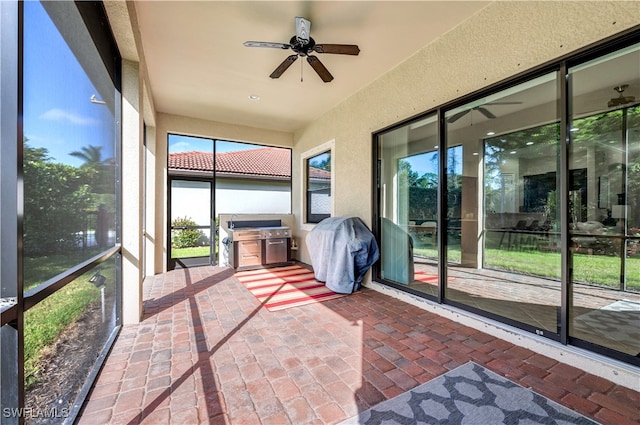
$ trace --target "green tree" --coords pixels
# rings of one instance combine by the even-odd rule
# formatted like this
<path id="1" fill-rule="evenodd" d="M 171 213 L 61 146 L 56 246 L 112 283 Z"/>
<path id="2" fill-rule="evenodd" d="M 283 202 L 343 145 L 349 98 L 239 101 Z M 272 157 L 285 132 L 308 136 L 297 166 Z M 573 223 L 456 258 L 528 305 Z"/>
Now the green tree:
<path id="1" fill-rule="evenodd" d="M 88 179 L 88 184 L 92 187 L 93 191 L 96 195 L 96 209 L 98 204 L 114 205 L 113 195 L 115 190 L 113 182 L 114 182 L 115 166 L 112 158 L 102 158 L 102 146 L 97 146 L 89 145 L 81 148 L 81 151 L 74 151 L 68 154 L 85 161 L 80 167 L 85 171 Z M 100 195 L 107 195 L 106 197 Z"/>
<path id="2" fill-rule="evenodd" d="M 321 154 L 315 157 L 316 158 L 323 158 L 321 159 L 314 159 L 310 161 L 310 165 L 315 168 L 321 169 L 327 171 L 331 172 L 331 154 L 329 153 L 324 153 L 326 154 Z"/>
<path id="3" fill-rule="evenodd" d="M 107 164 L 102 157 L 102 146 L 98 146 L 88 145 L 89 146 L 82 147 L 80 151 L 74 151 L 68 154 L 70 155 L 83 160 L 84 162 L 83 166 L 99 166 Z"/>
<path id="4" fill-rule="evenodd" d="M 413 187 L 418 186 L 419 175 L 418 172 L 412 170 L 412 166 L 408 161 L 401 159 L 398 163 L 398 171 L 399 181 L 400 187 Z"/>
<path id="5" fill-rule="evenodd" d="M 46 255 L 77 248 L 81 238 L 81 232 L 86 229 L 85 221 L 88 210 L 94 202 L 91 187 L 87 184 L 88 176 L 87 171 L 68 165 L 53 162 L 45 148 L 31 148 L 25 138 L 23 167 L 24 181 L 24 234 L 23 239 L 25 255 L 30 256 Z"/>

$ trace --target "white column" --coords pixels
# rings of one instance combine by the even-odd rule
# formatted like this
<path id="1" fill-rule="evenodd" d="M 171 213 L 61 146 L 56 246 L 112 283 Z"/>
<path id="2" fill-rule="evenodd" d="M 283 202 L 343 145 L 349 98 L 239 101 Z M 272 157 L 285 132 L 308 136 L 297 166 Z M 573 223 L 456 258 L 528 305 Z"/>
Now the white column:
<path id="1" fill-rule="evenodd" d="M 156 128 L 152 127 L 147 124 L 146 129 L 145 172 L 146 176 L 145 181 L 146 187 L 144 188 L 145 194 L 145 207 L 144 240 L 145 245 L 144 254 L 145 267 L 144 270 L 146 276 L 152 276 L 158 273 L 162 272 L 162 261 L 157 262 L 155 253 L 159 242 L 162 249 L 162 234 L 157 233 L 155 224 L 156 218 L 156 154 Z"/>
<path id="2" fill-rule="evenodd" d="M 140 322 L 142 315 L 142 238 L 143 166 L 143 124 L 141 112 L 141 90 L 138 63 L 123 60 L 122 68 L 122 234 L 123 324 L 134 324 Z"/>

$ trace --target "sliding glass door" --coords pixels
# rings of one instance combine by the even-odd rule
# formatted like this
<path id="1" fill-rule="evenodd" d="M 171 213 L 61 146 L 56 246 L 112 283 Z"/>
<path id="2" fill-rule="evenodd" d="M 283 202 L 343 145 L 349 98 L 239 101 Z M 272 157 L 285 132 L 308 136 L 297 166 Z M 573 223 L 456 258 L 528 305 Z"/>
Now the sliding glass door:
<path id="1" fill-rule="evenodd" d="M 378 147 L 378 162 L 380 177 L 379 193 L 380 211 L 380 233 L 381 255 L 380 278 L 396 285 L 401 285 L 413 291 L 436 298 L 438 291 L 438 264 L 439 260 L 437 238 L 439 158 L 437 136 L 437 116 L 429 116 L 410 125 L 400 126 L 381 135 Z"/>
<path id="2" fill-rule="evenodd" d="M 558 216 L 559 160 L 559 94 L 557 73 L 550 73 L 445 112 L 446 138 L 448 147 L 457 147 L 459 156 L 447 170 L 447 234 L 448 277 L 445 293 L 446 299 L 470 308 L 555 338 L 558 333 L 558 313 L 561 303 L 560 264 Z"/>
<path id="3" fill-rule="evenodd" d="M 640 79 L 640 33 L 631 38 L 620 38 L 545 67 L 439 108 L 375 134 L 374 224 L 380 244 L 381 260 L 374 268 L 375 279 L 397 289 L 452 305 L 563 343 L 574 345 L 640 366 Z"/>
<path id="4" fill-rule="evenodd" d="M 569 335 L 579 345 L 603 347 L 634 356 L 640 353 L 640 109 L 638 95 L 640 84 L 640 45 L 636 45 L 570 68 L 571 140 L 569 154 L 570 168 L 584 170 L 586 193 L 576 197 L 575 188 L 570 193 L 570 250 L 573 272 Z"/>

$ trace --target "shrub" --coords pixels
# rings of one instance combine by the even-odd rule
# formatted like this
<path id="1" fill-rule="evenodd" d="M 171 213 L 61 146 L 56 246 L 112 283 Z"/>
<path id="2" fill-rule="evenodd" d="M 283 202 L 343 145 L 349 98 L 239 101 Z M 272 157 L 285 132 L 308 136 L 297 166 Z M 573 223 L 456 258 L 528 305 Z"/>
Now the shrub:
<path id="1" fill-rule="evenodd" d="M 193 226 L 197 226 L 197 223 L 192 219 L 188 217 L 178 217 L 172 221 L 172 226 L 175 230 L 172 230 L 172 248 L 180 248 L 195 247 L 199 245 L 199 241 L 205 236 L 201 230 L 189 228 Z M 175 229 L 177 227 L 180 229 Z"/>

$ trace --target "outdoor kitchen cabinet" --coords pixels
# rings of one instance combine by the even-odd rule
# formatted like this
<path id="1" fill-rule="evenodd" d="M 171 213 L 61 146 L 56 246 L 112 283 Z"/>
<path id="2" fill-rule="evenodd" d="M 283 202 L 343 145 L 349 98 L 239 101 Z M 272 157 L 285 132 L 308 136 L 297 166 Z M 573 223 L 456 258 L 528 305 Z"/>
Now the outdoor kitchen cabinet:
<path id="1" fill-rule="evenodd" d="M 237 228 L 233 228 L 229 230 L 231 247 L 229 251 L 229 264 L 235 269 L 243 269 L 265 267 L 272 267 L 285 264 L 290 263 L 291 259 L 291 232 L 289 228 L 285 226 L 272 226 L 268 227 L 259 227 L 251 228 L 247 227 Z"/>
<path id="2" fill-rule="evenodd" d="M 237 241 L 233 243 L 234 255 L 234 268 L 253 266 L 260 266 L 262 263 L 262 240 L 251 240 Z"/>

